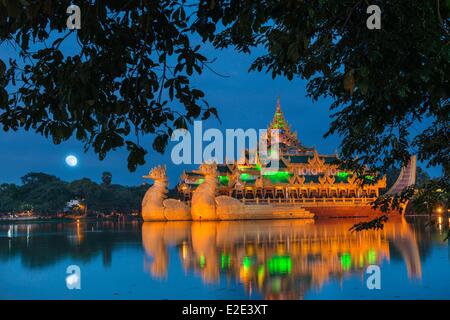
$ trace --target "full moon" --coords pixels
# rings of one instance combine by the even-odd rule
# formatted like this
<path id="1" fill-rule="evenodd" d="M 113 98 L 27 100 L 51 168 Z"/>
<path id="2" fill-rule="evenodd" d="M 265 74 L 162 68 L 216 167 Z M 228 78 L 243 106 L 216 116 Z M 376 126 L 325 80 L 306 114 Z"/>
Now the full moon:
<path id="1" fill-rule="evenodd" d="M 65 160 L 66 164 L 70 166 L 71 167 L 75 167 L 77 165 L 78 161 L 78 160 L 75 156 L 71 155 L 70 155 L 65 158 Z"/>

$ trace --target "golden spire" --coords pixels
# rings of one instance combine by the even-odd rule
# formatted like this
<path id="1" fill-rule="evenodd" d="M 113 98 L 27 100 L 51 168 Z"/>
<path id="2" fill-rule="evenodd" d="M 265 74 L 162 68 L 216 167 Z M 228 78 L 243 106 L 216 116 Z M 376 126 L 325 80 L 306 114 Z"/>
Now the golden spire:
<path id="1" fill-rule="evenodd" d="M 287 122 L 281 109 L 280 97 L 278 96 L 277 100 L 276 111 L 274 115 L 274 117 L 270 126 L 270 129 L 285 129 L 289 130 L 289 126 Z"/>
<path id="2" fill-rule="evenodd" d="M 278 96 L 277 100 L 276 113 L 280 113 L 283 111 L 281 111 L 280 96 Z"/>
<path id="3" fill-rule="evenodd" d="M 278 96 L 277 100 L 276 111 L 274 115 L 274 117 L 268 129 L 269 133 L 271 129 L 277 129 L 281 130 L 280 134 L 282 135 L 281 140 L 281 142 L 285 143 L 287 145 L 298 145 L 299 143 L 296 133 L 292 133 L 289 125 L 285 118 L 283 113 L 281 109 L 280 96 Z"/>

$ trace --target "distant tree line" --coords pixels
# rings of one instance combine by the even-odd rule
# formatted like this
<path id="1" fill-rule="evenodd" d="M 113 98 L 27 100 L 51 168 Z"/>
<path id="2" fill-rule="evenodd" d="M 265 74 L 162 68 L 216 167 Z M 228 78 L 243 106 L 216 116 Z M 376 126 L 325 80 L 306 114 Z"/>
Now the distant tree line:
<path id="1" fill-rule="evenodd" d="M 112 184 L 112 175 L 108 172 L 102 173 L 102 183 L 99 184 L 87 178 L 66 182 L 53 175 L 33 172 L 27 174 L 21 178 L 22 185 L 10 184 L 5 183 L 0 185 L 0 213 L 31 211 L 38 214 L 55 214 L 63 211 L 69 201 L 74 199 L 78 200 L 86 206 L 88 214 L 118 212 L 127 214 L 133 211 L 140 211 L 141 207 L 141 201 L 149 186 L 147 185 L 135 186 L 124 186 L 117 184 Z"/>

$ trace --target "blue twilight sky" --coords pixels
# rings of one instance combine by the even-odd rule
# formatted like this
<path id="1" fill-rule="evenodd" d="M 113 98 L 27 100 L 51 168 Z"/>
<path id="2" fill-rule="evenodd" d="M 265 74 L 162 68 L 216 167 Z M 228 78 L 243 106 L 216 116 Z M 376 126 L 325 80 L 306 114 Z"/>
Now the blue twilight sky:
<path id="1" fill-rule="evenodd" d="M 202 51 L 209 59 L 217 58 L 213 66 L 216 71 L 229 77 L 221 77 L 206 69 L 203 74 L 195 79 L 194 85 L 203 90 L 210 105 L 215 106 L 218 110 L 222 123 L 212 118 L 206 121 L 203 127 L 234 128 L 266 129 L 274 114 L 277 96 L 280 96 L 282 109 L 293 130 L 297 130 L 300 141 L 307 146 L 314 146 L 322 153 L 334 153 L 339 145 L 339 137 L 322 138 L 330 123 L 328 106 L 331 100 L 321 100 L 315 103 L 306 96 L 306 82 L 299 78 L 294 78 L 291 82 L 284 78 L 272 79 L 270 75 L 256 72 L 249 73 L 248 69 L 256 54 L 248 55 L 237 53 L 232 50 L 217 51 L 207 47 Z M 85 177 L 99 182 L 102 171 L 110 171 L 113 175 L 113 183 L 136 185 L 143 182 L 142 176 L 152 167 L 159 164 L 167 164 L 170 181 L 172 186 L 177 182 L 182 171 L 194 167 L 173 165 L 170 160 L 170 145 L 165 155 L 160 155 L 151 149 L 151 137 L 146 137 L 143 143 L 149 152 L 146 158 L 147 163 L 131 174 L 127 168 L 127 153 L 125 149 L 110 153 L 104 161 L 99 161 L 97 156 L 91 151 L 84 153 L 82 144 L 74 139 L 56 146 L 50 140 L 31 132 L 8 132 L 0 131 L 0 182 L 19 183 L 20 177 L 29 172 L 43 172 L 56 175 L 62 179 L 69 181 Z M 17 58 L 17 54 L 11 46 L 3 44 L 0 48 L 0 58 L 6 62 L 10 56 Z M 68 167 L 64 158 L 71 153 L 78 158 L 78 166 Z M 441 174 L 441 168 L 432 168 L 427 170 L 433 177 Z M 69 37 L 64 51 L 70 52 L 74 44 Z"/>

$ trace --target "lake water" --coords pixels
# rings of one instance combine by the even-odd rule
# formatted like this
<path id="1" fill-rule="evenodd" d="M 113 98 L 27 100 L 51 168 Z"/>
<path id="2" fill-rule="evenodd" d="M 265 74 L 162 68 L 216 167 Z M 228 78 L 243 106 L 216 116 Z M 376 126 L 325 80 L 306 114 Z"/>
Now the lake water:
<path id="1" fill-rule="evenodd" d="M 164 223 L 116 222 L 93 222 L 0 224 L 0 299 L 450 299 L 450 253 L 448 242 L 443 241 L 442 226 L 430 226 L 423 220 L 401 220 L 388 223 L 382 231 L 348 232 L 349 228 L 357 221 L 342 219 L 328 220 L 295 220 L 228 222 L 168 222 Z M 381 289 L 369 290 L 367 286 L 367 269 L 368 265 L 379 265 Z M 66 268 L 71 265 L 79 266 L 80 276 L 66 274 Z M 81 289 L 68 290 L 67 284 L 80 284 Z"/>

